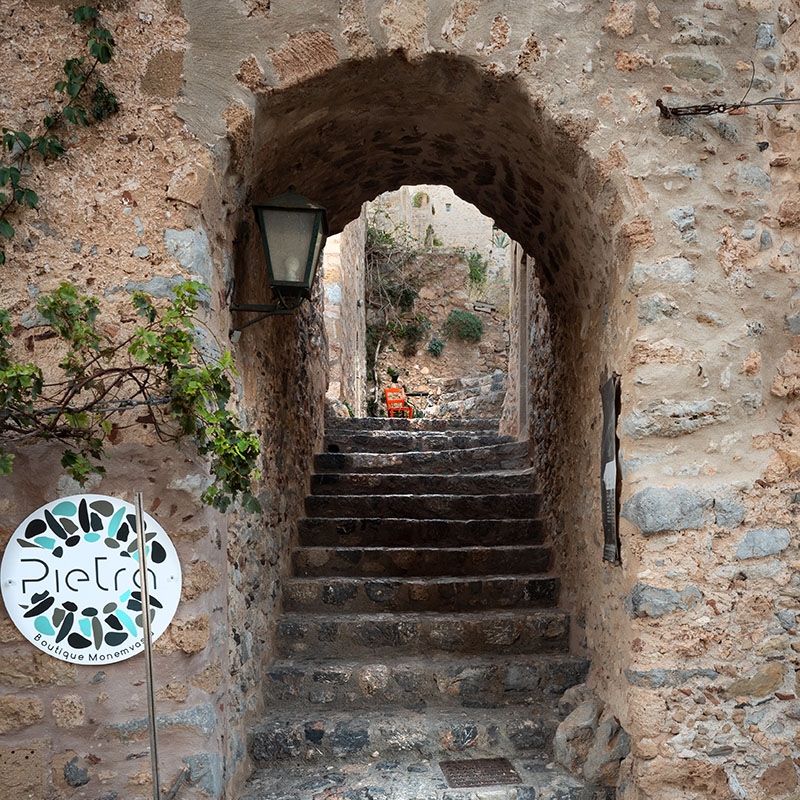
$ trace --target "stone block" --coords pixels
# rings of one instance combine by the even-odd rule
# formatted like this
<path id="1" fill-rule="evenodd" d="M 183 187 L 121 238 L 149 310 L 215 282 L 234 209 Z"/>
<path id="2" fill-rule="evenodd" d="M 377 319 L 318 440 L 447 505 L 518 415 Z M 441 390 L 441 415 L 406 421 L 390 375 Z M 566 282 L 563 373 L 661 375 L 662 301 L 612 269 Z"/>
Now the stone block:
<path id="1" fill-rule="evenodd" d="M 725 699 L 731 700 L 737 697 L 742 696 L 757 698 L 763 697 L 777 691 L 782 686 L 787 667 L 783 662 L 769 662 L 758 667 L 747 677 L 740 678 L 729 685 L 723 692 Z"/>
<path id="2" fill-rule="evenodd" d="M 708 497 L 683 487 L 649 487 L 633 495 L 622 507 L 622 516 L 637 526 L 644 535 L 648 536 L 665 531 L 674 531 L 703 528 L 708 521 L 712 502 Z"/>
<path id="3" fill-rule="evenodd" d="M 199 753 L 183 758 L 184 763 L 189 766 L 189 784 L 196 787 L 207 794 L 211 798 L 218 798 L 222 796 L 224 785 L 224 776 L 222 756 L 218 753 Z"/>
<path id="4" fill-rule="evenodd" d="M 748 531 L 738 545 L 734 556 L 740 560 L 763 557 L 781 552 L 791 543 L 791 536 L 788 530 L 784 528 L 775 528 L 771 529 L 759 529 Z"/>
<path id="5" fill-rule="evenodd" d="M 586 780 L 594 783 L 598 783 L 609 786 L 616 786 L 620 768 L 621 761 L 630 753 L 631 747 L 630 737 L 620 724 L 617 718 L 610 714 L 602 718 L 595 732 L 594 740 L 586 758 L 583 769 L 583 774 Z"/>
<path id="6" fill-rule="evenodd" d="M 164 234 L 164 242 L 167 252 L 175 258 L 188 275 L 197 276 L 208 286 L 212 286 L 213 268 L 209 244 L 206 233 L 202 228 L 194 229 L 177 230 L 167 228 Z"/>
<path id="7" fill-rule="evenodd" d="M 631 591 L 628 606 L 629 613 L 634 618 L 640 618 L 644 617 L 655 618 L 680 610 L 687 610 L 703 597 L 697 586 L 688 586 L 679 593 L 675 590 L 655 587 L 638 582 Z"/>
<path id="8" fill-rule="evenodd" d="M 556 761 L 574 773 L 581 774 L 587 757 L 592 746 L 600 715 L 603 707 L 600 701 L 593 697 L 578 705 L 575 709 L 558 727 L 554 739 L 554 756 Z"/>
<path id="9" fill-rule="evenodd" d="M 84 724 L 86 719 L 85 708 L 82 698 L 77 695 L 66 695 L 54 699 L 51 704 L 51 708 L 54 720 L 58 727 L 67 728 L 79 727 Z"/>
<path id="10" fill-rule="evenodd" d="M 20 688 L 30 688 L 49 685 L 67 685 L 75 681 L 77 669 L 75 665 L 55 659 L 49 655 L 39 651 L 30 651 L 0 656 L 0 684 Z"/>
<path id="11" fill-rule="evenodd" d="M 690 401 L 680 401 L 664 400 L 651 403 L 644 410 L 632 412 L 622 420 L 621 430 L 623 434 L 635 439 L 652 436 L 676 437 L 689 434 L 709 425 L 729 421 L 730 404 L 718 401 L 712 397 L 706 399 Z"/>
<path id="12" fill-rule="evenodd" d="M 44 713 L 42 702 L 36 698 L 22 697 L 14 695 L 0 696 L 0 734 L 4 734 L 14 730 L 29 726 L 42 719 Z"/>
<path id="13" fill-rule="evenodd" d="M 744 520 L 746 512 L 744 506 L 729 497 L 723 497 L 719 498 L 715 498 L 713 507 L 714 511 L 716 524 L 721 527 L 736 527 L 742 524 Z"/>
<path id="14" fill-rule="evenodd" d="M 47 787 L 49 771 L 48 754 L 50 743 L 43 741 L 35 741 L 22 746 L 0 748 L 0 771 L 3 775 L 2 800 L 36 800 L 47 797 Z"/>
<path id="15" fill-rule="evenodd" d="M 689 54 L 681 53 L 668 55 L 664 58 L 676 76 L 688 80 L 699 80 L 705 82 L 714 82 L 723 76 L 723 68 L 718 62 Z"/>

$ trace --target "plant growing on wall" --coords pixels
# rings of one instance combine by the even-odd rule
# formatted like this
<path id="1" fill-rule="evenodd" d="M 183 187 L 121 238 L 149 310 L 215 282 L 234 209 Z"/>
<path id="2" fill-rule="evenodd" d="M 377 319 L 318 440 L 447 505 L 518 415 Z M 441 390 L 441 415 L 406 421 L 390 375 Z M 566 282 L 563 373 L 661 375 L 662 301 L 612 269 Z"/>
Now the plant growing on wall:
<path id="1" fill-rule="evenodd" d="M 468 286 L 470 289 L 479 290 L 484 288 L 487 282 L 488 260 L 483 257 L 479 251 L 474 248 L 464 255 L 468 268 Z"/>
<path id="2" fill-rule="evenodd" d="M 143 292 L 134 293 L 132 303 L 141 323 L 115 336 L 107 335 L 99 324 L 100 304 L 96 297 L 80 295 L 73 283 L 63 283 L 52 294 L 42 297 L 36 307 L 54 336 L 60 360 L 54 374 L 46 375 L 38 365 L 15 360 L 9 338 L 13 332 L 9 311 L 0 309 L 0 474 L 12 474 L 15 449 L 24 444 L 45 441 L 58 442 L 66 447 L 60 464 L 82 486 L 91 475 L 106 473 L 101 463 L 107 444 L 113 444 L 122 428 L 149 423 L 162 442 L 192 438 L 200 454 L 208 456 L 214 480 L 202 495 L 203 501 L 224 512 L 237 498 L 248 512 L 261 510 L 253 491 L 253 481 L 258 479 L 259 442 L 255 434 L 242 430 L 234 414 L 227 407 L 231 394 L 230 375 L 236 375 L 230 353 L 221 351 L 216 358 L 207 358 L 199 347 L 195 319 L 199 298 L 207 288 L 192 280 L 175 287 L 173 300 L 160 308 Z"/>
<path id="3" fill-rule="evenodd" d="M 466 341 L 479 342 L 483 334 L 483 324 L 480 318 L 473 313 L 461 310 L 452 310 L 449 315 L 443 326 L 443 331 L 447 336 Z"/>
<path id="4" fill-rule="evenodd" d="M 55 83 L 54 89 L 61 95 L 63 104 L 55 112 L 45 115 L 31 133 L 3 127 L 0 167 L 0 264 L 5 263 L 6 256 L 2 238 L 10 240 L 16 234 L 11 220 L 25 209 L 37 208 L 40 198 L 26 175 L 31 173 L 34 158 L 44 161 L 59 159 L 64 153 L 66 145 L 54 132 L 61 122 L 83 126 L 104 120 L 116 112 L 119 106 L 117 97 L 97 76 L 98 68 L 110 62 L 113 56 L 115 43 L 111 32 L 101 25 L 97 9 L 85 5 L 77 8 L 72 15 L 73 23 L 86 27 L 88 58 L 84 55 L 66 60 L 63 65 L 64 78 Z"/>

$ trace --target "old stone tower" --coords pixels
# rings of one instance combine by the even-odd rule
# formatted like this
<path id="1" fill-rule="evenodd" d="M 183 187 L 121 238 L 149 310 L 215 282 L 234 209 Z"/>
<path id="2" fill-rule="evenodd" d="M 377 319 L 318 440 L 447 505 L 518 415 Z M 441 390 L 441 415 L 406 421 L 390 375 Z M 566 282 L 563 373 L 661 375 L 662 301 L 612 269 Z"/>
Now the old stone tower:
<path id="1" fill-rule="evenodd" d="M 290 611 L 309 635 L 317 621 L 299 589 L 290 554 L 300 545 L 315 455 L 323 451 L 326 364 L 320 293 L 293 315 L 267 319 L 229 344 L 231 296 L 268 302 L 261 245 L 250 206 L 293 185 L 328 209 L 333 233 L 358 216 L 363 202 L 405 184 L 444 183 L 496 221 L 521 247 L 514 262 L 510 397 L 499 446 L 514 447 L 514 467 L 534 473 L 543 546 L 551 548 L 551 603 L 572 620 L 560 654 L 572 664 L 590 663 L 587 685 L 631 738 L 616 794 L 625 800 L 796 797 L 800 762 L 798 509 L 800 458 L 800 184 L 797 105 L 788 102 L 697 116 L 663 116 L 656 105 L 679 106 L 800 97 L 800 8 L 790 0 L 501 2 L 497 0 L 107 0 L 99 9 L 118 46 L 106 77 L 121 100 L 121 112 L 101 124 L 72 130 L 68 155 L 42 171 L 39 208 L 21 219 L 0 272 L 3 307 L 12 312 L 14 347 L 44 365 L 55 358 L 34 311 L 35 298 L 66 280 L 100 298 L 108 317 L 124 324 L 134 289 L 165 297 L 175 276 L 197 275 L 211 288 L 205 319 L 210 339 L 232 349 L 238 368 L 236 407 L 263 443 L 262 516 L 211 511 L 198 500 L 209 472 L 192 447 L 165 447 L 144 423 L 123 431 L 111 451 L 107 476 L 89 490 L 128 499 L 137 490 L 176 543 L 185 581 L 176 619 L 155 646 L 163 783 L 191 767 L 178 798 L 239 798 L 255 764 L 247 733 L 264 720 L 275 661 L 295 658 L 279 624 Z M 29 645 L 0 611 L 0 763 L 8 799 L 151 797 L 141 658 L 98 669 L 59 662 Z M 70 5 L 59 0 L 5 0 L 2 19 L 0 121 L 18 129 L 47 113 L 61 65 L 79 46 Z M 62 471 L 58 447 L 20 447 L 13 476 L 0 479 L 0 546 L 32 509 L 78 489 Z M 600 385 L 613 373 L 620 375 L 621 563 L 602 561 Z M 425 614 L 469 613 L 455 602 Z M 323 629 L 313 644 L 322 655 L 329 629 Z M 410 537 L 412 549 L 437 544 Z"/>

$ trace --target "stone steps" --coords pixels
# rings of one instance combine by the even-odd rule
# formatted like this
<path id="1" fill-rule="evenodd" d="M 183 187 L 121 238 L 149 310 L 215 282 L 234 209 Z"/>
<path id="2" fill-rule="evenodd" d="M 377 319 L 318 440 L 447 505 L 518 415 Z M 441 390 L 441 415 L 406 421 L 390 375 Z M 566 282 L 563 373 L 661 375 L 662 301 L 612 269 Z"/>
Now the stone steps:
<path id="1" fill-rule="evenodd" d="M 534 517 L 538 511 L 541 495 L 514 493 L 509 494 L 456 495 L 446 494 L 347 495 L 308 495 L 305 501 L 305 510 L 309 517 L 338 517 L 345 508 L 351 516 L 367 518 L 382 517 L 416 519 L 455 519 L 472 520 L 493 518 L 499 516 L 506 519 L 524 519 Z"/>
<path id="2" fill-rule="evenodd" d="M 283 608 L 289 611 L 306 611 L 312 613 L 342 611 L 350 613 L 363 612 L 459 612 L 503 608 L 537 608 L 553 606 L 558 598 L 559 584 L 557 578 L 537 575 L 522 576 L 434 577 L 411 578 L 383 577 L 378 579 L 366 577 L 296 577 L 285 580 L 283 588 Z"/>
<path id="3" fill-rule="evenodd" d="M 300 613 L 285 613 L 278 621 L 276 635 L 277 654 L 283 658 L 310 656 L 317 658 L 340 658 L 345 652 L 349 657 L 404 656 L 443 653 L 478 654 L 537 653 L 566 652 L 569 638 L 569 614 L 559 609 L 515 610 L 485 611 L 470 613 L 389 613 L 353 614 L 331 613 L 320 614 Z"/>
<path id="4" fill-rule="evenodd" d="M 517 470 L 527 468 L 529 458 L 527 442 L 509 442 L 475 447 L 468 447 L 446 451 L 422 451 L 391 453 L 364 452 L 360 453 L 328 452 L 317 454 L 314 458 L 314 469 L 316 473 L 329 472 L 348 472 L 361 473 L 365 472 L 447 474 L 484 472 L 494 470 Z"/>
<path id="5" fill-rule="evenodd" d="M 552 703 L 543 705 L 489 709 L 459 709 L 437 708 L 435 712 L 422 713 L 409 710 L 351 711 L 331 711 L 312 708 L 305 711 L 280 710 L 267 721 L 251 728 L 248 738 L 248 749 L 254 763 L 261 768 L 288 760 L 301 759 L 307 764 L 316 762 L 322 764 L 367 756 L 377 759 L 390 759 L 399 755 L 413 753 L 417 758 L 449 759 L 460 753 L 468 752 L 471 758 L 489 757 L 499 751 L 511 754 L 546 757 L 550 755 L 553 736 L 560 719 Z"/>
<path id="6" fill-rule="evenodd" d="M 411 709 L 457 707 L 501 707 L 518 704 L 525 705 L 558 699 L 566 689 L 584 680 L 589 660 L 567 654 L 555 654 L 491 656 L 462 658 L 441 656 L 434 657 L 390 658 L 382 660 L 293 660 L 276 662 L 266 672 L 264 695 L 267 703 L 282 708 L 310 705 L 333 709 L 398 707 Z"/>
<path id="7" fill-rule="evenodd" d="M 500 418 L 447 420 L 443 419 L 416 418 L 411 420 L 403 418 L 368 417 L 366 418 L 337 418 L 326 420 L 325 427 L 326 433 L 339 433 L 349 431 L 360 432 L 374 430 L 399 431 L 425 431 L 436 432 L 459 431 L 484 431 L 498 433 Z"/>
<path id="8" fill-rule="evenodd" d="M 325 576 L 419 577 L 424 576 L 508 575 L 547 572 L 551 559 L 550 547 L 535 546 L 456 547 L 300 547 L 293 550 L 293 574 L 300 577 Z"/>
<path id="9" fill-rule="evenodd" d="M 442 547 L 537 545 L 545 541 L 546 529 L 545 521 L 541 519 L 511 519 L 460 520 L 383 518 L 320 517 L 306 517 L 298 521 L 299 541 L 302 546 L 328 546 L 377 547 L 381 546 L 422 547 L 433 543 Z"/>
<path id="10" fill-rule="evenodd" d="M 241 797 L 251 800 L 599 800 L 607 796 L 562 773 L 545 768 L 559 718 L 557 701 L 566 689 L 585 679 L 589 662 L 568 653 L 569 615 L 556 607 L 559 579 L 548 574 L 552 552 L 544 545 L 546 521 L 536 518 L 541 503 L 529 465 L 528 444 L 496 435 L 496 421 L 338 420 L 327 427 L 326 452 L 316 456 L 312 492 L 304 503 L 308 517 L 299 521 L 299 544 L 292 551 L 292 574 L 282 584 L 283 612 L 276 625 L 275 648 L 278 658 L 264 673 L 263 695 L 267 709 L 263 722 L 251 730 L 248 746 L 253 763 L 269 769 L 255 773 Z M 521 787 L 449 790 L 435 761 L 498 756 L 512 758 L 524 779 Z M 476 379 L 484 395 L 495 389 Z"/>
<path id="11" fill-rule="evenodd" d="M 401 494 L 420 493 L 443 494 L 484 494 L 531 493 L 535 486 L 535 474 L 529 471 L 517 472 L 497 472 L 477 473 L 469 475 L 375 473 L 326 473 L 312 476 L 311 487 L 313 493 L 318 495 L 353 494 Z"/>
<path id="12" fill-rule="evenodd" d="M 523 755 L 511 759 L 522 781 L 519 785 L 461 789 L 449 788 L 437 761 L 415 758 L 413 753 L 401 753 L 389 760 L 360 759 L 310 772 L 298 763 L 278 764 L 254 773 L 237 800 L 370 800 L 612 800 L 616 794 L 616 789 L 588 785 L 547 760 Z M 469 759 L 469 753 L 451 755 L 447 760 Z"/>
<path id="13" fill-rule="evenodd" d="M 325 434 L 325 452 L 358 453 L 366 452 L 375 453 L 433 452 L 447 450 L 458 450 L 511 443 L 515 441 L 512 436 L 501 436 L 497 433 L 484 431 L 462 431 L 422 432 L 414 431 L 374 430 L 356 431 L 336 431 Z"/>

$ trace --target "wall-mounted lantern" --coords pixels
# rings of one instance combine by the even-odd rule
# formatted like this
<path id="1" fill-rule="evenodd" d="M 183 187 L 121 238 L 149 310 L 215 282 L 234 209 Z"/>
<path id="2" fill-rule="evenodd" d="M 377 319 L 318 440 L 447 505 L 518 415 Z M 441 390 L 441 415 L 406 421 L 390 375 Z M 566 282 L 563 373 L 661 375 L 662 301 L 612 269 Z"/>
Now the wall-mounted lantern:
<path id="1" fill-rule="evenodd" d="M 261 316 L 231 331 L 232 338 L 237 338 L 241 330 L 271 315 L 292 313 L 304 299 L 310 296 L 323 246 L 327 235 L 327 217 L 325 209 L 298 194 L 292 185 L 289 191 L 253 208 L 262 238 L 270 287 L 278 298 L 277 305 L 231 304 L 231 311 L 261 312 Z"/>

